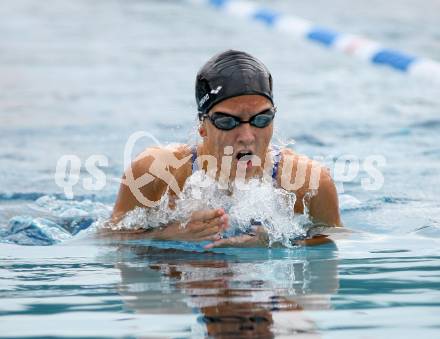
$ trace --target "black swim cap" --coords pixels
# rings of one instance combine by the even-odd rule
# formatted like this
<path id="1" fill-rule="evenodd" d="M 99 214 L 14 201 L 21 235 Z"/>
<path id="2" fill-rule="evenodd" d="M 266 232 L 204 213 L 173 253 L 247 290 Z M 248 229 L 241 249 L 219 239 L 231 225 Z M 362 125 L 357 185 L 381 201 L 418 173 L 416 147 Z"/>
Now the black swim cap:
<path id="1" fill-rule="evenodd" d="M 269 99 L 273 104 L 272 81 L 271 74 L 263 63 L 247 53 L 233 50 L 228 50 L 212 57 L 199 71 L 196 78 L 195 92 L 199 115 L 199 119 L 211 109 L 216 104 L 226 99 L 240 95 L 253 94 L 261 95 Z"/>

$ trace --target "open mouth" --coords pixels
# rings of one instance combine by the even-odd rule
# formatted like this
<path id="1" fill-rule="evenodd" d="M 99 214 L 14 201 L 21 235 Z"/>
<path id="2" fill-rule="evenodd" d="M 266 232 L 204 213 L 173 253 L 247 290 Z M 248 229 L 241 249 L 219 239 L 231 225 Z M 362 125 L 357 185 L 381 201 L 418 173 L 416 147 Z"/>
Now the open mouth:
<path id="1" fill-rule="evenodd" d="M 241 151 L 237 153 L 236 157 L 238 161 L 241 161 L 246 162 L 246 168 L 248 168 L 248 169 L 252 167 L 252 157 L 253 153 L 250 151 Z"/>
<path id="2" fill-rule="evenodd" d="M 250 151 L 241 151 L 239 152 L 238 152 L 236 156 L 237 160 L 239 160 L 239 161 L 244 157 L 246 158 L 242 160 L 250 160 L 250 157 L 254 154 Z"/>

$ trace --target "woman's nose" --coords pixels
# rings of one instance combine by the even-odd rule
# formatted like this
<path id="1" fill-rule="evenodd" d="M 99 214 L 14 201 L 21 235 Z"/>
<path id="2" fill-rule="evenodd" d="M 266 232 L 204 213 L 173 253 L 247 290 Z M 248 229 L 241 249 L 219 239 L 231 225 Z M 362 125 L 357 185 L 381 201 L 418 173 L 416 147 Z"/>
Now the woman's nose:
<path id="1" fill-rule="evenodd" d="M 238 135 L 237 140 L 240 143 L 247 145 L 251 144 L 255 141 L 254 128 L 248 123 L 243 123 L 237 127 L 237 131 Z"/>

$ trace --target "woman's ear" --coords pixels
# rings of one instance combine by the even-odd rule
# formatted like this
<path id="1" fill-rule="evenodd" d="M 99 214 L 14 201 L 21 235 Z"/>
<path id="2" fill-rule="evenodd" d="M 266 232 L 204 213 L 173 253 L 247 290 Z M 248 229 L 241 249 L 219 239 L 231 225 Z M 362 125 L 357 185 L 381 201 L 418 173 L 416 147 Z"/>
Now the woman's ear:
<path id="1" fill-rule="evenodd" d="M 206 129 L 204 125 L 204 122 L 201 122 L 199 126 L 199 135 L 203 138 L 204 136 L 205 138 L 207 134 Z"/>

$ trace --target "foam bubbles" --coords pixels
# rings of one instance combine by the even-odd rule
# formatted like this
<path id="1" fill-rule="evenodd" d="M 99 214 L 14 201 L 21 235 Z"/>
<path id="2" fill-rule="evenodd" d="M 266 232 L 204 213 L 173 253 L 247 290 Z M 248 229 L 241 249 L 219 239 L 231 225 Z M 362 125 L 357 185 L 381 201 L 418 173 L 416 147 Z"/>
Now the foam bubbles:
<path id="1" fill-rule="evenodd" d="M 262 225 L 267 231 L 270 245 L 274 243 L 280 243 L 286 246 L 290 246 L 290 239 L 304 238 L 311 225 L 307 210 L 302 214 L 295 214 L 293 208 L 296 201 L 295 194 L 273 186 L 272 180 L 264 179 L 251 179 L 245 184 L 236 185 L 227 190 L 218 188 L 218 183 L 202 171 L 197 171 L 187 179 L 181 194 L 171 209 L 168 193 L 164 195 L 156 207 L 147 209 L 143 208 L 136 208 L 128 213 L 118 224 L 111 226 L 115 230 L 140 229 L 149 229 L 163 226 L 171 222 L 180 221 L 183 228 L 189 222 L 191 214 L 196 211 L 219 208 L 223 208 L 229 216 L 230 228 L 224 235 L 225 237 L 251 232 L 253 225 Z"/>

